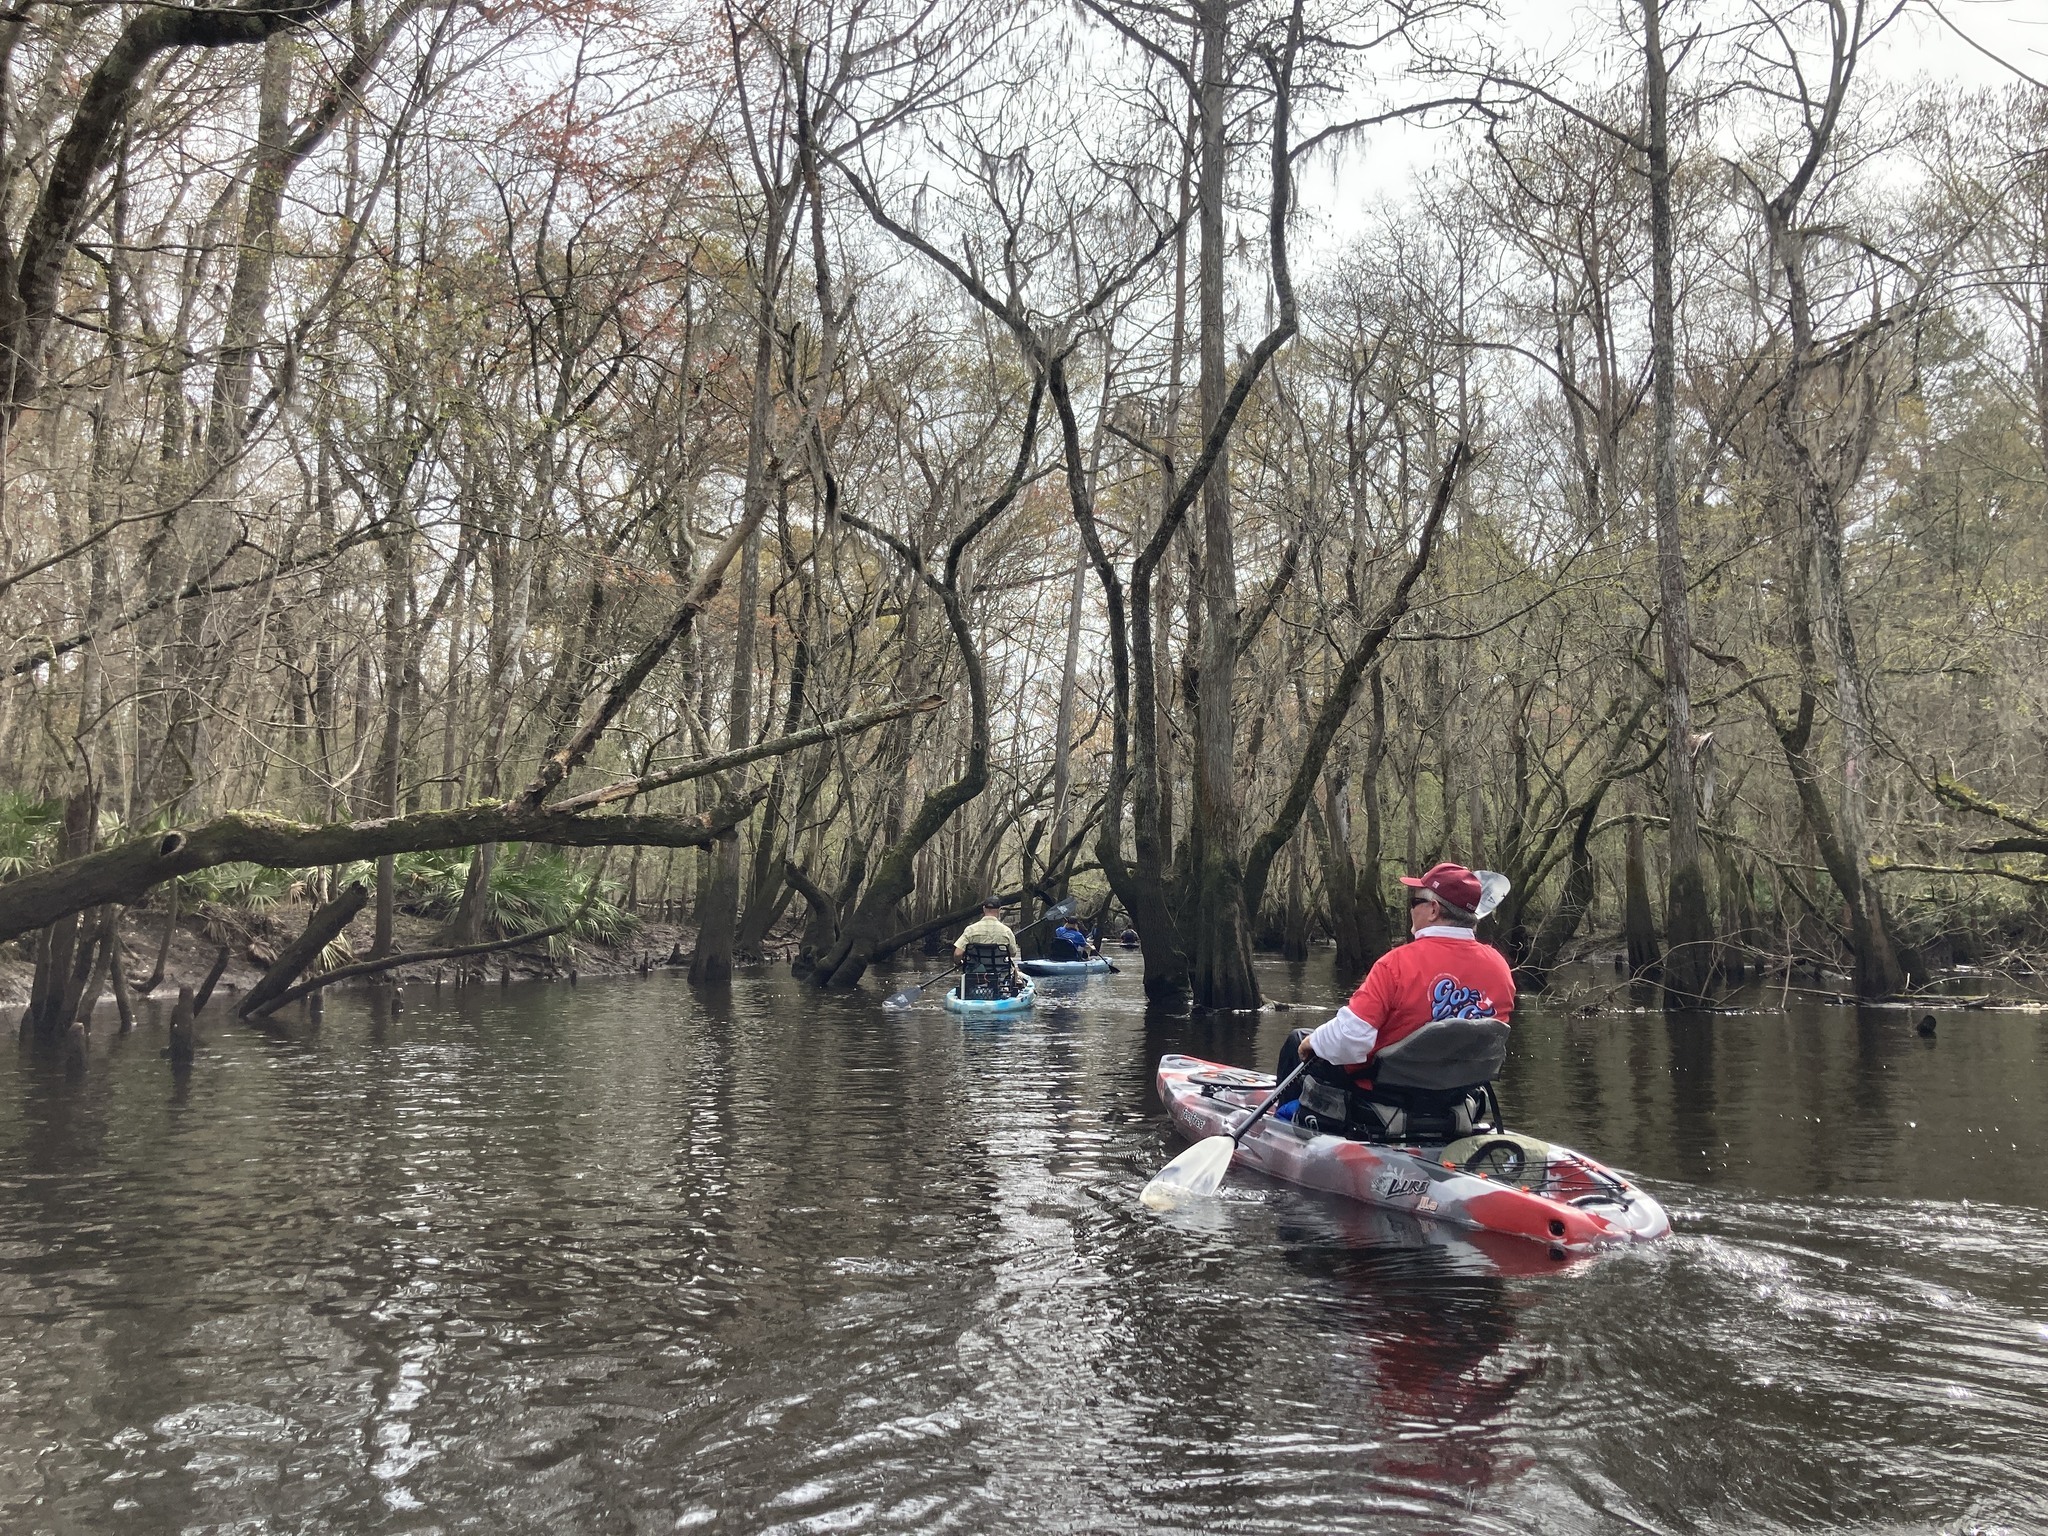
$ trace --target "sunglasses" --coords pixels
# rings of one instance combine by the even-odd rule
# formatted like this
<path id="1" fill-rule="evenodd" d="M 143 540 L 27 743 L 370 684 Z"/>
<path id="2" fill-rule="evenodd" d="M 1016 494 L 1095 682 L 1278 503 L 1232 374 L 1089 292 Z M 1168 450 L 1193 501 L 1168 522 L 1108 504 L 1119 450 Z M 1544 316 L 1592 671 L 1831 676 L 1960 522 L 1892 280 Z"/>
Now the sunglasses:
<path id="1" fill-rule="evenodd" d="M 1416 892 L 1410 896 L 1409 904 L 1411 908 L 1424 903 L 1437 904 L 1437 898 L 1432 894 L 1421 892 Z"/>

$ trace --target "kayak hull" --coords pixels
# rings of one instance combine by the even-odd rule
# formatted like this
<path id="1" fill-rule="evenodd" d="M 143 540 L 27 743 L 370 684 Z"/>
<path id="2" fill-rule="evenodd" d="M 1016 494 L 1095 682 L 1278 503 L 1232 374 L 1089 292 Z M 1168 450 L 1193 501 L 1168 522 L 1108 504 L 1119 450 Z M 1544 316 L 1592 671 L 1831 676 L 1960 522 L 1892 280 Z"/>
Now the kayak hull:
<path id="1" fill-rule="evenodd" d="M 954 1011 L 971 1015 L 1007 1015 L 1027 1012 L 1032 1008 L 1035 998 L 1035 986 L 1028 980 L 1020 991 L 1012 997 L 1001 999 L 975 999 L 961 998 L 957 986 L 948 990 L 944 998 L 945 1006 Z"/>
<path id="2" fill-rule="evenodd" d="M 1104 957 L 1093 957 L 1087 960 L 1069 961 L 1046 959 L 1026 959 L 1019 962 L 1020 967 L 1027 975 L 1047 977 L 1108 973 L 1114 970 L 1112 963 Z"/>
<path id="3" fill-rule="evenodd" d="M 1395 1146 L 1308 1132 L 1268 1114 L 1242 1138 L 1234 1162 L 1286 1181 L 1432 1221 L 1529 1240 L 1574 1254 L 1663 1238 L 1671 1229 L 1662 1205 L 1621 1175 L 1568 1148 L 1515 1134 L 1472 1137 L 1448 1147 Z M 1273 1078 L 1193 1057 L 1169 1054 L 1160 1060 L 1156 1087 L 1178 1131 L 1193 1140 L 1230 1132 L 1272 1090 Z M 1483 1174 L 1464 1165 L 1491 1159 L 1497 1171 Z"/>

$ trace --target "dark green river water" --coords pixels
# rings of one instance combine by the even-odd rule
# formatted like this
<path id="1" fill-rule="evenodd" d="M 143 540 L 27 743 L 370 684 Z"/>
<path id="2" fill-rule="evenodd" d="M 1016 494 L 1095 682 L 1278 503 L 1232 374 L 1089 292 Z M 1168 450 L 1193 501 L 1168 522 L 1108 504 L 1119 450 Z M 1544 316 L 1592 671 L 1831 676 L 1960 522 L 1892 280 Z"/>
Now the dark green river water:
<path id="1" fill-rule="evenodd" d="M 1155 1058 L 1172 1049 L 1265 1067 L 1300 1012 L 1266 1012 L 1255 1030 L 1148 1013 L 1130 976 L 1047 984 L 1027 1022 L 964 1024 L 932 1003 L 900 1015 L 761 975 L 708 1003 L 675 977 L 410 994 L 402 1013 L 337 996 L 320 1028 L 280 1040 L 215 1018 L 190 1081 L 173 1083 L 159 1026 L 96 1041 L 85 1077 L 8 1051 L 0 1076 L 0 1531 L 25 1532 L 1530 1532 L 2048 1532 L 2048 1172 L 2043 1160 L 2044 1014 L 1946 1011 L 1932 1042 L 1903 1013 L 1799 1008 L 1674 1022 L 1655 1014 L 1522 1013 L 1502 1092 L 1511 1121 L 1634 1172 L 1673 1214 L 1671 1241 L 1579 1264 L 1498 1265 L 1473 1247 L 1241 1172 L 1204 1208 L 1161 1218 L 1139 1208 L 1140 1186 L 1179 1147 L 1150 1089 Z M 1324 962 L 1265 971 L 1267 995 L 1327 1007 L 1343 995 Z"/>

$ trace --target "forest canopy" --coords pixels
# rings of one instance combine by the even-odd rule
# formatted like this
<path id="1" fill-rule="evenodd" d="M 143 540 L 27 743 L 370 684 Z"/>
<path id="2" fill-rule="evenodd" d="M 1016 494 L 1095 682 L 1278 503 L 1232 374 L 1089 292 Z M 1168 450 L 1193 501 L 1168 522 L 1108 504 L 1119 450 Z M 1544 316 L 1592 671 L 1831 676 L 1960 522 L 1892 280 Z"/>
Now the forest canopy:
<path id="1" fill-rule="evenodd" d="M 1490 927 L 1529 985 L 1602 934 L 1684 1004 L 1755 962 L 1838 965 L 1868 997 L 2048 934 L 2048 91 L 2019 62 L 1969 85 L 1911 72 L 1938 13 L 1900 0 L 1636 1 L 1589 10 L 1539 48 L 1478 6 L 1239 0 L 1145 3 L 444 4 L 423 0 L 85 7 L 23 1 L 0 22 L 0 748 L 15 770 L 0 812 L 0 929 L 38 957 L 33 1032 L 60 1031 L 120 946 L 117 911 L 227 866 L 289 870 L 323 911 L 363 881 L 384 955 L 409 881 L 435 881 L 451 947 L 503 938 L 493 886 L 536 849 L 569 848 L 622 909 L 689 913 L 699 982 L 774 953 L 837 988 L 1000 891 L 1033 907 L 1076 890 L 1140 934 L 1148 993 L 1226 1009 L 1257 1006 L 1252 948 L 1334 938 L 1342 967 L 1363 968 L 1401 927 L 1391 877 L 1447 858 L 1507 873 L 1514 891 Z"/>

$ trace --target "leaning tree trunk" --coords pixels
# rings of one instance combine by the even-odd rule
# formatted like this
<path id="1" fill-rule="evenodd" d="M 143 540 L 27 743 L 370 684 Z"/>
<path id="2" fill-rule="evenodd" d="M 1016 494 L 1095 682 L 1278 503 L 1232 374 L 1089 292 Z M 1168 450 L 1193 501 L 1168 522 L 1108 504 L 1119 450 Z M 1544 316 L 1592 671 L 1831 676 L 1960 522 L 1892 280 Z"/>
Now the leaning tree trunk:
<path id="1" fill-rule="evenodd" d="M 1069 600 L 1068 626 L 1056 715 L 1055 754 L 1052 791 L 1054 803 L 1051 846 L 1056 857 L 1068 844 L 1071 818 L 1071 739 L 1077 707 L 1079 658 L 1083 623 L 1087 564 L 1085 560 L 1076 563 Z M 1065 896 L 1063 888 L 1051 892 L 1056 897 Z"/>
<path id="2" fill-rule="evenodd" d="M 292 986 L 299 976 L 316 962 L 324 949 L 338 937 L 365 905 L 369 892 L 357 881 L 312 913 L 303 932 L 285 947 L 264 974 L 240 1001 L 236 1012 L 246 1019 L 268 1010 L 266 1006 Z"/>
<path id="3" fill-rule="evenodd" d="M 1829 799 L 1810 741 L 1819 705 L 1814 688 L 1803 686 L 1795 719 L 1787 725 L 1774 711 L 1769 713 L 1797 793 L 1803 817 L 1823 864 L 1843 898 L 1848 928 L 1842 936 L 1850 951 L 1858 996 L 1879 997 L 1898 991 L 1905 974 L 1892 941 L 1888 919 L 1875 886 L 1842 830 Z M 1807 625 L 1795 621 L 1795 646 L 1803 652 L 1810 650 Z"/>
<path id="4" fill-rule="evenodd" d="M 928 793 L 898 841 L 885 852 L 859 901 L 811 975 L 813 983 L 832 989 L 850 989 L 859 983 L 876 952 L 895 930 L 898 906 L 916 887 L 914 864 L 921 850 L 950 822 L 955 811 L 978 796 L 989 778 L 984 688 L 976 660 L 969 688 L 974 700 L 968 761 L 958 779 Z"/>
<path id="5" fill-rule="evenodd" d="M 812 983 L 835 990 L 856 987 L 879 950 L 895 931 L 899 905 L 916 887 L 915 867 L 918 857 L 960 809 L 981 794 L 989 779 L 989 729 L 985 676 L 954 584 L 955 570 L 949 569 L 946 583 L 933 583 L 943 601 L 968 680 L 969 708 L 967 753 L 961 771 L 953 781 L 927 793 L 902 835 L 884 852 L 857 904 L 840 924 L 838 933 L 811 973 Z M 1012 499 L 1022 479 L 1021 471 L 999 501 L 998 511 Z M 1038 399 L 1035 394 L 1027 443 L 1034 438 Z M 985 527 L 992 515 L 976 521 Z"/>
<path id="6" fill-rule="evenodd" d="M 1604 780 L 1578 809 L 1563 882 L 1557 898 L 1540 922 L 1526 954 L 1515 968 L 1515 978 L 1519 987 L 1531 992 L 1544 990 L 1566 947 L 1575 938 L 1594 897 L 1596 873 L 1590 850 L 1591 835 L 1606 786 Z"/>
<path id="7" fill-rule="evenodd" d="M 1869 827 L 1864 779 L 1875 752 L 1860 658 L 1845 599 L 1839 528 L 1831 506 L 1816 506 L 1819 582 L 1823 611 L 1835 639 L 1837 711 L 1842 723 L 1842 771 L 1838 802 L 1837 833 L 1841 850 L 1840 869 L 1830 869 L 1848 902 L 1857 994 L 1865 998 L 1882 998 L 1902 991 L 1906 979 L 1881 892 L 1871 872 Z"/>
<path id="8" fill-rule="evenodd" d="M 401 783 L 404 690 L 400 684 L 405 670 L 405 600 L 409 582 L 409 540 L 396 535 L 384 541 L 385 579 L 384 608 L 384 690 L 382 732 L 376 757 L 375 792 L 382 815 L 398 815 Z M 387 854 L 378 860 L 375 873 L 375 898 L 371 958 L 380 958 L 393 951 L 396 907 L 396 855 Z"/>
<path id="9" fill-rule="evenodd" d="M 1814 246 L 1803 205 L 1832 142 L 1863 38 L 1855 26 L 1834 33 L 1835 57 L 1820 104 L 1809 102 L 1806 154 L 1776 194 L 1761 201 L 1766 230 L 1784 297 L 1788 333 L 1783 368 L 1769 415 L 1769 428 L 1789 472 L 1795 529 L 1792 580 L 1802 685 L 1801 715 L 1810 728 L 1810 697 L 1822 675 L 1816 640 L 1829 646 L 1835 713 L 1842 723 L 1841 772 L 1832 808 L 1820 792 L 1808 741 L 1800 743 L 1808 781 L 1793 767 L 1803 809 L 1848 911 L 1848 934 L 1859 997 L 1882 997 L 1903 987 L 1904 973 L 1871 868 L 1864 775 L 1875 755 L 1868 686 L 1849 613 L 1840 512 L 1867 464 L 1881 420 L 1875 386 L 1866 375 L 1859 399 L 1809 400 L 1811 377 L 1824 366 L 1841 379 L 1849 377 L 1855 344 L 1829 348 L 1817 337 L 1807 260 Z M 1818 449 L 1810 434 L 1833 428 L 1842 435 Z"/>
<path id="10" fill-rule="evenodd" d="M 1111 886 L 1139 933 L 1145 994 L 1156 1003 L 1184 1002 L 1190 991 L 1190 968 L 1168 890 L 1170 812 L 1160 755 L 1165 737 L 1155 645 L 1155 608 L 1151 582 L 1154 566 L 1142 554 L 1134 564 L 1130 588 L 1128 651 L 1122 643 L 1123 591 L 1105 557 L 1093 525 L 1092 504 L 1075 485 L 1069 491 L 1084 529 L 1111 612 L 1112 663 L 1116 670 L 1117 710 L 1108 801 L 1098 835 L 1098 854 Z M 1054 363 L 1055 390 L 1068 432 L 1068 454 L 1077 454 L 1078 436 L 1065 401 L 1063 371 Z M 1122 857 L 1121 808 L 1128 793 L 1133 856 L 1127 861 Z"/>
<path id="11" fill-rule="evenodd" d="M 791 192 L 787 185 L 769 185 L 767 191 L 765 256 L 757 305 L 754 364 L 743 492 L 747 516 L 756 526 L 764 516 L 770 491 L 769 440 L 774 399 L 775 311 L 782 264 L 778 258 Z M 699 909 L 699 931 L 689 975 L 692 984 L 722 984 L 730 979 L 734 957 L 740 881 L 740 852 L 737 833 L 717 845 L 714 866 Z M 760 554 L 758 536 L 748 538 L 742 557 L 738 620 L 729 703 L 729 747 L 742 747 L 751 733 L 752 694 Z M 773 836 L 773 828 L 764 828 L 763 836 Z"/>

